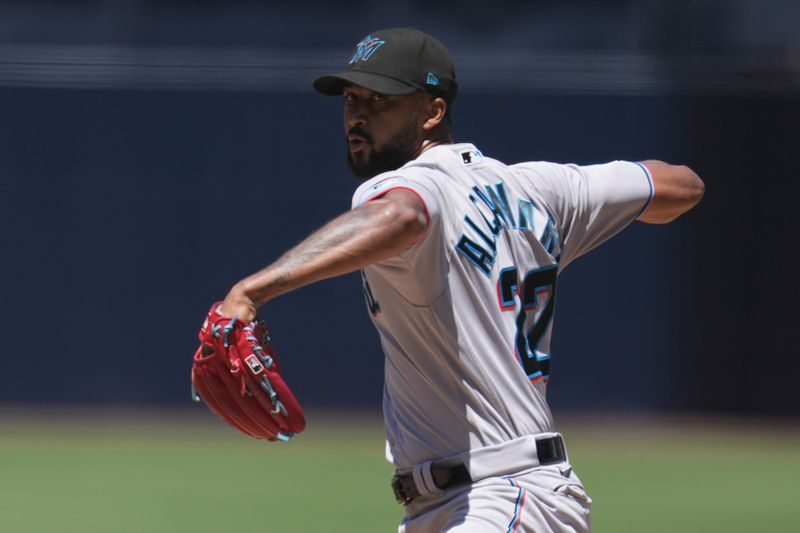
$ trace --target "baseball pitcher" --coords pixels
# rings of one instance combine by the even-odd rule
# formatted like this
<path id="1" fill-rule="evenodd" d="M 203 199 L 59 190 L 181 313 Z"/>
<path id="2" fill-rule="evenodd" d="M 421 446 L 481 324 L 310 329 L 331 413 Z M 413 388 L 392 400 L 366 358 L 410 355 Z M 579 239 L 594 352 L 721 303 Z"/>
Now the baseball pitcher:
<path id="1" fill-rule="evenodd" d="M 210 317 L 219 336 L 206 327 L 207 342 L 225 350 L 225 328 L 236 335 L 235 316 L 245 337 L 249 322 L 254 332 L 257 308 L 282 294 L 321 280 L 361 269 L 367 307 L 385 350 L 384 408 L 387 458 L 397 470 L 390 487 L 406 512 L 399 532 L 589 532 L 591 500 L 569 463 L 566 443 L 556 430 L 545 396 L 550 373 L 550 338 L 560 270 L 617 233 L 633 221 L 668 223 L 695 205 L 703 195 L 704 184 L 691 169 L 654 160 L 582 166 L 539 162 L 505 165 L 471 143 L 454 143 L 449 121 L 458 86 L 451 56 L 438 40 L 414 29 L 389 29 L 372 32 L 357 44 L 344 72 L 318 78 L 313 86 L 321 94 L 343 96 L 347 158 L 351 172 L 365 180 L 353 195 L 352 209 L 322 227 L 271 265 L 236 284 Z M 243 349 L 234 372 L 255 372 L 247 383 L 268 393 L 260 402 L 277 422 L 266 430 L 249 419 L 236 402 L 222 397 L 215 404 L 223 415 L 252 433 L 283 440 L 305 425 L 298 405 L 277 375 L 268 375 L 269 391 L 259 377 L 274 360 L 255 357 L 267 350 L 260 337 L 252 337 L 254 345 Z"/>

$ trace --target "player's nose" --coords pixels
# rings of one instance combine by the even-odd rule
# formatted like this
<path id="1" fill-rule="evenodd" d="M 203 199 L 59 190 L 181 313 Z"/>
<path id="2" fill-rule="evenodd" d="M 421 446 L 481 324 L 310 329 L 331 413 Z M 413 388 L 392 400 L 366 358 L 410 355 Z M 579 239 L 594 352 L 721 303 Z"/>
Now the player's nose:
<path id="1" fill-rule="evenodd" d="M 348 130 L 355 126 L 363 126 L 367 124 L 367 115 L 365 106 L 361 105 L 348 105 L 344 111 L 344 118 L 346 130 Z"/>
<path id="2" fill-rule="evenodd" d="M 345 130 L 350 131 L 353 127 L 360 126 L 365 126 L 367 123 L 366 116 L 362 114 L 349 113 L 345 113 Z"/>

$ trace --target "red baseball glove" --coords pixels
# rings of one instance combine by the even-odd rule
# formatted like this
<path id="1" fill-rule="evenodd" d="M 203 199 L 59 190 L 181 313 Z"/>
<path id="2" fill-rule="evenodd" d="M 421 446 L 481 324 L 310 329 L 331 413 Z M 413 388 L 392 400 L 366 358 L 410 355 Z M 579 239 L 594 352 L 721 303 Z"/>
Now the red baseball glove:
<path id="1" fill-rule="evenodd" d="M 305 428 L 305 418 L 301 407 L 288 386 L 280 376 L 278 361 L 272 348 L 266 326 L 263 321 L 257 320 L 248 324 L 234 318 L 222 317 L 217 310 L 221 302 L 213 305 L 199 333 L 200 345 L 194 356 L 192 371 L 193 400 L 204 402 L 212 411 L 229 424 L 243 433 L 261 439 L 286 441 Z"/>

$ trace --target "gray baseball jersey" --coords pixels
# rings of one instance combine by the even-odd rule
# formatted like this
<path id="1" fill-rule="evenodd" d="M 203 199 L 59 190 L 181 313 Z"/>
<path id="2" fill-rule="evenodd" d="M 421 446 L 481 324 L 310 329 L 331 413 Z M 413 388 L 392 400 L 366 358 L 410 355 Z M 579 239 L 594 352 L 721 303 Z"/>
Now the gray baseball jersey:
<path id="1" fill-rule="evenodd" d="M 364 269 L 364 293 L 385 354 L 384 414 L 386 423 L 387 459 L 402 470 L 425 461 L 506 442 L 519 437 L 553 431 L 553 421 L 545 398 L 550 364 L 550 340 L 558 274 L 570 262 L 616 234 L 643 211 L 653 196 L 652 180 L 643 164 L 619 161 L 601 165 L 583 166 L 536 162 L 508 165 L 486 157 L 471 144 L 435 145 L 398 170 L 379 175 L 360 185 L 353 198 L 354 208 L 399 187 L 413 191 L 424 201 L 429 221 L 426 233 L 403 254 Z"/>

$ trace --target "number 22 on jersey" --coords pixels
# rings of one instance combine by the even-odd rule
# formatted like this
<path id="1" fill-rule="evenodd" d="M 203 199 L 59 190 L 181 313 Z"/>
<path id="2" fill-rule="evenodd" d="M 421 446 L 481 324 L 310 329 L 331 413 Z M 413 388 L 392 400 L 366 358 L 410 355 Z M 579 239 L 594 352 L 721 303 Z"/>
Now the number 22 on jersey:
<path id="1" fill-rule="evenodd" d="M 541 379 L 546 383 L 549 379 L 550 354 L 537 350 L 540 340 L 547 331 L 552 321 L 555 301 L 558 265 L 555 264 L 527 271 L 520 284 L 517 266 L 506 267 L 500 271 L 497 287 L 499 304 L 502 311 L 516 312 L 516 330 L 514 345 L 515 356 L 531 382 Z"/>

